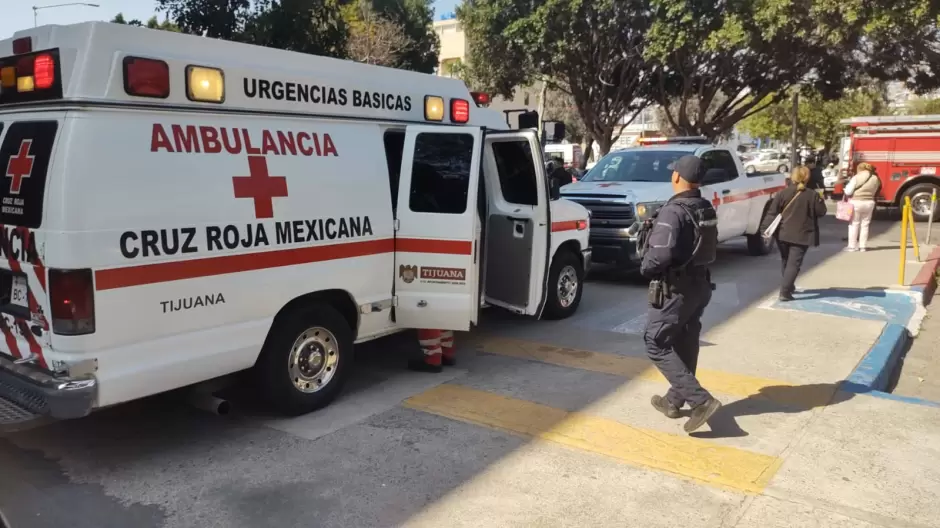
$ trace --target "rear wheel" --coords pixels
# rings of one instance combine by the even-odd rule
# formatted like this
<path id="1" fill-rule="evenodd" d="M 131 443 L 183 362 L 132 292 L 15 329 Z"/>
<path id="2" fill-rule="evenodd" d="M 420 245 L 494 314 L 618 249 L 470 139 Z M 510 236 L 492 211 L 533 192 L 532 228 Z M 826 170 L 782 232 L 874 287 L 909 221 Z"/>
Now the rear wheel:
<path id="1" fill-rule="evenodd" d="M 789 172 L 789 167 L 786 165 L 780 165 L 779 167 L 778 165 L 777 171 L 780 173 L 785 173 Z"/>
<path id="2" fill-rule="evenodd" d="M 745 170 L 746 174 L 752 174 L 756 173 L 756 169 L 754 166 L 750 165 L 749 165 L 745 167 Z"/>
<path id="3" fill-rule="evenodd" d="M 931 197 L 933 192 L 936 191 L 940 194 L 940 188 L 936 185 L 929 183 L 921 183 L 913 186 L 905 191 L 903 198 L 910 198 L 914 220 L 920 222 L 929 220 L 931 211 Z M 940 220 L 940 208 L 934 212 L 934 220 Z"/>
<path id="4" fill-rule="evenodd" d="M 353 334 L 346 320 L 330 305 L 318 304 L 296 310 L 279 318 L 272 327 L 255 367 L 255 373 L 260 392 L 272 407 L 286 415 L 298 415 L 311 412 L 327 405 L 338 395 L 352 367 L 353 349 Z"/>
<path id="5" fill-rule="evenodd" d="M 583 291 L 584 275 L 584 269 L 580 259 L 570 251 L 563 250 L 555 256 L 551 267 L 548 284 L 549 291 L 544 313 L 545 318 L 554 320 L 567 318 L 576 311 L 580 303 Z"/>

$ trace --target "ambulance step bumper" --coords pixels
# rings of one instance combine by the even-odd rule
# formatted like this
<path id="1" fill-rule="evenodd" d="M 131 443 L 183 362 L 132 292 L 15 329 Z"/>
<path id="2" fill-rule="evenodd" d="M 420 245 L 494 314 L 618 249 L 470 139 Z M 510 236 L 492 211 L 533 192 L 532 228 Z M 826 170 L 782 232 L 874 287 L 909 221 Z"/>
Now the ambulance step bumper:
<path id="1" fill-rule="evenodd" d="M 9 357 L 0 355 L 0 431 L 8 431 L 29 426 L 32 422 L 47 419 L 69 419 L 87 416 L 94 407 L 97 397 L 97 381 L 92 375 L 73 378 L 55 376 L 30 364 L 17 364 Z"/>

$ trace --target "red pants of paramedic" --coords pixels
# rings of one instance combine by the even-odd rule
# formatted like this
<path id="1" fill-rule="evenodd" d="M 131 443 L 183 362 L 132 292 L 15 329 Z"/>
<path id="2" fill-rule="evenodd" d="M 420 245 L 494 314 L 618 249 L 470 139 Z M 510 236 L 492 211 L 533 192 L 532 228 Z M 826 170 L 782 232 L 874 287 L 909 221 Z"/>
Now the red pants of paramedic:
<path id="1" fill-rule="evenodd" d="M 453 331 L 447 330 L 426 330 L 418 329 L 418 336 L 419 342 L 423 355 L 423 360 L 427 365 L 436 366 L 441 366 L 442 364 L 453 364 L 455 361 L 455 347 Z"/>

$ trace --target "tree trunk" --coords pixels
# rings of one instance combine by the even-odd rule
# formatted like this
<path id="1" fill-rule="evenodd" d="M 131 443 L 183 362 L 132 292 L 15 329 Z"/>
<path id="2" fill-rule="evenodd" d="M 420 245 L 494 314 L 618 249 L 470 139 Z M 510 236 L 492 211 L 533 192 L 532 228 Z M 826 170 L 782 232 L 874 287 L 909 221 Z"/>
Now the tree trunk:
<path id="1" fill-rule="evenodd" d="M 579 166 L 579 170 L 585 170 L 589 159 L 593 157 L 593 151 L 594 139 L 590 135 L 586 135 L 585 142 L 582 150 L 583 154 L 580 161 Z"/>
<path id="2" fill-rule="evenodd" d="M 601 156 L 608 154 L 612 146 L 613 141 L 611 132 L 606 132 L 602 137 L 596 138 L 599 147 L 600 155 Z"/>

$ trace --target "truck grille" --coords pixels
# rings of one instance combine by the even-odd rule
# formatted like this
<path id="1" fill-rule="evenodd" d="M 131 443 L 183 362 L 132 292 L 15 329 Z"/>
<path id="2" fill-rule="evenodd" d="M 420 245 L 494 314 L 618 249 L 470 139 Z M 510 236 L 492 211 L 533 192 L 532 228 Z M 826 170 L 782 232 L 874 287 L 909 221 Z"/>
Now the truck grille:
<path id="1" fill-rule="evenodd" d="M 628 227 L 634 222 L 635 216 L 633 204 L 613 203 L 603 203 L 595 201 L 572 199 L 576 202 L 579 203 L 588 209 L 591 213 L 591 219 L 592 225 L 611 227 Z"/>

